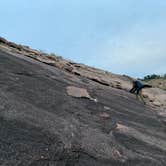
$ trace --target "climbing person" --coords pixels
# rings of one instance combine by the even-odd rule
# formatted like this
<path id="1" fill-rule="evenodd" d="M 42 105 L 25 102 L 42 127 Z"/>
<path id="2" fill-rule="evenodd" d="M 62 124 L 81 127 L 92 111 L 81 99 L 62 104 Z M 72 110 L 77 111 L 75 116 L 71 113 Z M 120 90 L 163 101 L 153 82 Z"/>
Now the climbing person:
<path id="1" fill-rule="evenodd" d="M 133 82 L 133 86 L 131 90 L 128 92 L 132 93 L 136 93 L 137 100 L 139 95 L 144 104 L 146 104 L 143 98 L 142 93 L 142 89 L 145 88 L 150 88 L 153 86 L 149 85 L 145 85 L 138 80 L 134 80 Z"/>

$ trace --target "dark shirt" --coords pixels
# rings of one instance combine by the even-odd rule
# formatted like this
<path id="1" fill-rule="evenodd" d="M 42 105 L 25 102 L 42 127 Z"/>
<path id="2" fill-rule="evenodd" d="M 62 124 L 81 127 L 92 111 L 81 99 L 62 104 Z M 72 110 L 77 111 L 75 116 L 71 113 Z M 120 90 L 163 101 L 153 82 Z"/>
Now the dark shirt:
<path id="1" fill-rule="evenodd" d="M 144 87 L 144 86 L 140 81 L 136 80 L 137 81 L 133 81 L 133 86 L 136 88 L 140 89 Z"/>

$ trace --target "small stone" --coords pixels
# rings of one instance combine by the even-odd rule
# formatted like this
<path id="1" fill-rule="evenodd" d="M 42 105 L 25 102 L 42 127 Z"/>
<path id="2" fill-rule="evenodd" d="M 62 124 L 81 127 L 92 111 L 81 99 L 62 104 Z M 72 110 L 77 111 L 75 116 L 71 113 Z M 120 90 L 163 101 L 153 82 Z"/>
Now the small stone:
<path id="1" fill-rule="evenodd" d="M 104 106 L 105 111 L 106 110 L 110 110 L 110 107 Z"/>
<path id="2" fill-rule="evenodd" d="M 42 154 L 41 159 L 44 159 L 44 156 Z"/>
<path id="3" fill-rule="evenodd" d="M 96 103 L 98 102 L 98 100 L 94 98 L 92 98 L 90 99 Z"/>
<path id="4" fill-rule="evenodd" d="M 115 159 L 121 158 L 123 156 L 121 154 L 117 149 L 113 148 L 112 150 L 112 154 Z"/>
<path id="5" fill-rule="evenodd" d="M 145 98 L 148 98 L 148 95 L 147 94 L 143 94 L 141 95 Z"/>

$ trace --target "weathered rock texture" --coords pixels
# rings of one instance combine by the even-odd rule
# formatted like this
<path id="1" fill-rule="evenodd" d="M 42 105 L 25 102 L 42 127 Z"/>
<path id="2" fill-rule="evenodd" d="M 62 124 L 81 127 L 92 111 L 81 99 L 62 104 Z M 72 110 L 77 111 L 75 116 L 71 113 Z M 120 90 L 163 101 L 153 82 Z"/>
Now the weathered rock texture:
<path id="1" fill-rule="evenodd" d="M 87 78 L 93 81 L 106 86 L 110 86 L 119 89 L 127 90 L 127 91 L 131 88 L 132 84 L 131 79 L 132 81 L 132 78 L 128 76 L 122 75 L 124 76 L 114 74 L 109 72 L 98 69 L 81 64 L 76 63 L 69 61 L 66 60 L 61 57 L 54 55 L 49 55 L 39 51 L 35 50 L 32 49 L 27 46 L 18 45 L 14 43 L 10 42 L 9 42 L 5 39 L 1 37 L 0 38 L 0 48 L 11 53 L 16 53 L 18 54 L 27 56 L 37 60 L 38 61 L 45 63 L 49 65 L 54 66 L 60 69 L 79 76 Z M 158 86 L 157 86 L 152 89 L 148 90 L 148 89 L 143 91 L 144 97 L 146 98 L 146 102 L 147 102 L 158 110 L 161 110 L 157 112 L 166 112 L 166 91 L 159 89 Z"/>
<path id="2" fill-rule="evenodd" d="M 149 104 L 145 105 L 140 101 L 136 100 L 135 96 L 127 92 L 131 85 L 129 77 L 116 75 L 97 69 L 67 61 L 60 58 L 47 56 L 39 52 L 26 47 L 10 43 L 4 39 L 0 39 L 1 46 L 0 57 L 0 148 L 0 165 L 5 166 L 97 166 L 165 166 L 166 160 L 166 127 L 164 103 L 160 106 L 149 105 L 155 102 L 163 103 L 158 98 L 159 95 L 155 88 L 153 91 L 147 90 L 145 94 L 146 99 Z M 161 90 L 160 95 L 163 93 L 162 100 L 165 95 Z M 73 87 L 79 88 L 73 90 Z"/>

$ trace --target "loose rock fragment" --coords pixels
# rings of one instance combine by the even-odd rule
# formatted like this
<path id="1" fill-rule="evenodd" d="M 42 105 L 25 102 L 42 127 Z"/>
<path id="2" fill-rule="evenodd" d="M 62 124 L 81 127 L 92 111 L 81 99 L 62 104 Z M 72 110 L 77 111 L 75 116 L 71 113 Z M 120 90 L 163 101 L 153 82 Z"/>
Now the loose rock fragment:
<path id="1" fill-rule="evenodd" d="M 74 97 L 81 98 L 85 98 L 92 99 L 92 97 L 91 97 L 86 89 L 76 87 L 72 86 L 68 86 L 67 89 L 67 94 Z"/>
<path id="2" fill-rule="evenodd" d="M 105 111 L 106 110 L 110 110 L 110 107 L 104 106 Z"/>

